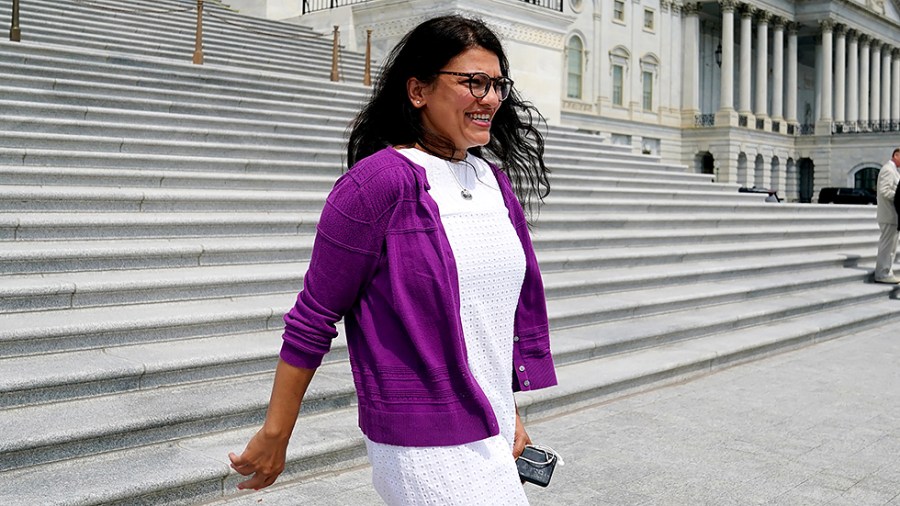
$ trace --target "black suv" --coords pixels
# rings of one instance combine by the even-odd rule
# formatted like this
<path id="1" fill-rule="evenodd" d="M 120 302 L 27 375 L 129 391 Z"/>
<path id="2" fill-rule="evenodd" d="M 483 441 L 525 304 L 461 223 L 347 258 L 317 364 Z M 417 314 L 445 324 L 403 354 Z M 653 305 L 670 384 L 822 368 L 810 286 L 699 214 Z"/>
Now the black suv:
<path id="1" fill-rule="evenodd" d="M 818 201 L 821 204 L 833 203 L 838 204 L 876 204 L 877 200 L 875 192 L 871 190 L 863 188 L 849 188 L 827 187 L 820 190 Z"/>

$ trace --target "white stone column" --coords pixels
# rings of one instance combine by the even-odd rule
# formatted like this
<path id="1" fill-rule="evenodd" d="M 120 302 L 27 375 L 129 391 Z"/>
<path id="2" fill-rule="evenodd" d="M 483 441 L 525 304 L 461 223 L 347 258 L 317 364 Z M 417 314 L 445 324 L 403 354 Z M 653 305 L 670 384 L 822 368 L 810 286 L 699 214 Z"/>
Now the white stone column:
<path id="1" fill-rule="evenodd" d="M 900 49 L 895 49 L 892 53 L 892 68 L 893 72 L 892 83 L 892 100 L 891 98 L 892 109 L 891 120 L 894 122 L 900 122 Z"/>
<path id="2" fill-rule="evenodd" d="M 757 51 L 755 113 L 758 118 L 768 116 L 768 96 L 767 92 L 768 84 L 768 25 L 771 18 L 771 14 L 763 11 L 759 11 L 757 29 Z"/>
<path id="3" fill-rule="evenodd" d="M 700 111 L 699 95 L 700 91 L 700 69 L 699 65 L 700 51 L 700 40 L 699 7 L 697 3 L 692 2 L 686 4 L 681 8 L 684 15 L 683 59 L 684 68 L 682 76 L 683 82 L 682 107 L 686 114 L 690 114 L 691 118 Z"/>
<path id="4" fill-rule="evenodd" d="M 787 82 L 787 91 L 785 105 L 785 117 L 786 121 L 793 124 L 797 124 L 797 90 L 798 82 L 797 53 L 798 47 L 797 40 L 798 24 L 794 22 L 790 22 L 787 27 L 788 31 L 787 58 L 786 78 Z"/>
<path id="5" fill-rule="evenodd" d="M 772 21 L 773 29 L 773 67 L 772 100 L 772 119 L 778 121 L 783 121 L 783 104 L 784 84 L 783 80 L 784 62 L 783 57 L 784 47 L 784 19 L 776 17 Z M 784 130 L 779 126 L 780 131 Z"/>
<path id="6" fill-rule="evenodd" d="M 751 81 L 752 73 L 751 69 L 752 47 L 752 20 L 754 9 L 745 5 L 741 13 L 740 55 L 739 84 L 739 113 L 748 115 L 752 114 L 751 103 Z"/>
<path id="7" fill-rule="evenodd" d="M 873 40 L 871 44 L 872 51 L 870 65 L 871 65 L 870 102 L 870 108 L 869 119 L 873 122 L 878 122 L 881 118 L 880 114 L 881 98 L 881 49 L 882 41 Z"/>
<path id="8" fill-rule="evenodd" d="M 859 97 L 859 58 L 858 35 L 855 30 L 849 30 L 847 34 L 848 40 L 847 84 L 847 98 L 846 121 L 855 124 L 859 119 L 859 109 L 858 105 Z"/>
<path id="9" fill-rule="evenodd" d="M 892 70 L 891 66 L 892 56 L 892 47 L 885 45 L 882 49 L 882 58 L 881 73 L 882 77 L 881 84 L 881 106 L 880 117 L 882 121 L 887 122 L 891 121 L 891 90 Z"/>
<path id="10" fill-rule="evenodd" d="M 844 25 L 837 25 L 834 32 L 836 36 L 834 72 L 834 121 L 840 123 L 845 122 L 845 103 L 846 93 L 845 89 L 846 79 L 845 75 L 846 63 L 846 30 Z"/>
<path id="11" fill-rule="evenodd" d="M 735 0 L 722 0 L 721 5 L 723 19 L 722 36 L 722 47 L 723 45 L 721 72 L 720 95 L 720 111 L 733 111 L 734 107 L 733 101 L 734 75 L 734 13 L 736 5 Z"/>
<path id="12" fill-rule="evenodd" d="M 869 83 L 870 75 L 869 68 L 870 50 L 869 37 L 866 35 L 860 35 L 859 39 L 860 51 L 860 58 L 858 82 L 859 82 L 859 121 L 864 124 L 867 124 L 869 120 Z M 865 125 L 861 125 L 866 129 Z"/>
<path id="13" fill-rule="evenodd" d="M 822 98 L 820 114 L 821 120 L 830 122 L 833 117 L 832 113 L 833 83 L 833 30 L 835 24 L 833 20 L 827 19 L 820 22 L 822 30 Z"/>

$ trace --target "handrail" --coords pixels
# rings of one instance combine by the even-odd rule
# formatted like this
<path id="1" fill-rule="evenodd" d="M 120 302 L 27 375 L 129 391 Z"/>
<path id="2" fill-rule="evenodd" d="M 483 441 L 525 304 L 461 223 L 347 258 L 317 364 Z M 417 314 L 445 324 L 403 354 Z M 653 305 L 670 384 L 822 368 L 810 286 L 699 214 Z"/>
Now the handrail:
<path id="1" fill-rule="evenodd" d="M 21 31 L 19 23 L 19 0 L 13 0 L 12 5 L 12 15 L 10 32 L 9 37 L 10 41 L 17 42 L 21 42 Z"/>

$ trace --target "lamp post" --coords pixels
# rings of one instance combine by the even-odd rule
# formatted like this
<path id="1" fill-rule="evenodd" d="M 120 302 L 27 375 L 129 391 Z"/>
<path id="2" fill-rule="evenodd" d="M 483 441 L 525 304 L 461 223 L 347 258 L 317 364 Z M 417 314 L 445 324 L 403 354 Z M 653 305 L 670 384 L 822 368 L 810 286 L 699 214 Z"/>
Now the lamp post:
<path id="1" fill-rule="evenodd" d="M 195 48 L 192 60 L 194 64 L 202 65 L 204 60 L 203 49 L 202 17 L 203 13 L 203 0 L 197 0 L 197 18 L 196 25 Z"/>
<path id="2" fill-rule="evenodd" d="M 371 85 L 371 41 L 372 29 L 366 29 L 367 36 L 365 58 L 364 78 L 363 83 L 366 87 Z"/>
<path id="3" fill-rule="evenodd" d="M 13 0 L 12 5 L 12 18 L 9 39 L 10 37 L 10 41 L 19 42 L 21 41 L 21 32 L 19 24 L 19 0 Z"/>

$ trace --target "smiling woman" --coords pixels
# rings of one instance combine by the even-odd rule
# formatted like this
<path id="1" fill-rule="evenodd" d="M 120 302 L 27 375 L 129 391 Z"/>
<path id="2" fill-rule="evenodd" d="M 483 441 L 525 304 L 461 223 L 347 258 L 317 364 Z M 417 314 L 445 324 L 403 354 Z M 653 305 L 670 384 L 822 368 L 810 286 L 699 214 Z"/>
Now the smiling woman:
<path id="1" fill-rule="evenodd" d="M 541 135 L 532 122 L 541 115 L 516 94 L 501 43 L 482 22 L 448 15 L 419 24 L 391 53 L 371 99 L 353 123 L 348 149 L 349 170 L 336 182 L 323 211 L 303 289 L 285 319 L 284 340 L 266 421 L 241 455 L 230 454 L 233 469 L 250 478 L 239 487 L 259 489 L 271 485 L 283 469 L 287 445 L 306 389 L 336 335 L 335 324 L 343 317 L 350 360 L 358 397 L 359 424 L 365 436 L 375 489 L 388 504 L 497 505 L 528 504 L 514 463 L 530 440 L 516 411 L 513 391 L 544 388 L 556 384 L 543 286 L 522 203 L 537 205 L 549 190 Z M 500 165 L 484 160 L 483 153 Z"/>

